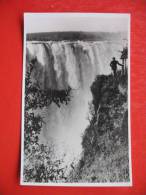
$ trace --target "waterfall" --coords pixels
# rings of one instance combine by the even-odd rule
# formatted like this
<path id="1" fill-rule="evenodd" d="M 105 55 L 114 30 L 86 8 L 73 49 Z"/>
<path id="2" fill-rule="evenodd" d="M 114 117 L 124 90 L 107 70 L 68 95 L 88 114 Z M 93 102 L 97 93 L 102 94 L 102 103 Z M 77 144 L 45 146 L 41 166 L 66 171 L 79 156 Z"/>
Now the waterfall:
<path id="1" fill-rule="evenodd" d="M 41 133 L 40 141 L 48 143 L 50 139 L 53 140 L 56 146 L 56 154 L 61 158 L 65 153 L 64 160 L 64 166 L 71 164 L 75 160 L 79 159 L 82 151 L 82 135 L 89 123 L 87 119 L 89 111 L 89 104 L 92 100 L 92 95 L 90 89 L 90 87 L 95 79 L 96 75 L 103 74 L 107 75 L 111 73 L 111 70 L 109 64 L 113 56 L 119 59 L 120 53 L 117 51 L 122 49 L 122 45 L 120 42 L 98 41 L 91 42 L 81 41 L 50 41 L 46 42 L 36 41 L 27 41 L 27 49 L 26 62 L 29 63 L 33 58 L 37 59 L 36 64 L 35 62 L 32 76 L 34 81 L 38 83 L 42 90 L 52 89 L 59 90 L 64 90 L 70 87 L 71 89 L 71 101 L 66 105 L 62 104 L 59 109 L 56 104 L 53 103 L 41 113 L 45 119 L 45 124 Z"/>

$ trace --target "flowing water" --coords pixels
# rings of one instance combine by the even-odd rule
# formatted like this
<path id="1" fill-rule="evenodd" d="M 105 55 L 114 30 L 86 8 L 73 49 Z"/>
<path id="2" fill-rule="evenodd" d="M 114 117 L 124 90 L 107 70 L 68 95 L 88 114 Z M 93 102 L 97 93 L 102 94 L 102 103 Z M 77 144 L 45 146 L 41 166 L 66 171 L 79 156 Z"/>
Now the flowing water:
<path id="1" fill-rule="evenodd" d="M 52 89 L 59 90 L 66 90 L 69 86 L 71 89 L 71 101 L 66 105 L 62 104 L 60 108 L 54 103 L 53 103 L 48 107 L 42 110 L 41 114 L 44 118 L 46 124 L 44 124 L 40 137 L 40 142 L 44 143 L 49 144 L 50 140 L 53 140 L 56 149 L 55 150 L 56 156 L 64 161 L 64 165 L 70 167 L 70 163 L 77 161 L 80 157 L 82 150 L 82 136 L 85 130 L 89 123 L 88 119 L 89 109 L 89 104 L 92 100 L 92 95 L 90 89 L 90 87 L 96 76 L 97 75 L 102 74 L 106 75 L 112 73 L 109 65 L 112 57 L 116 57 L 119 60 L 120 55 L 119 50 L 122 50 L 123 46 L 121 42 L 95 41 L 94 42 L 78 41 L 71 42 L 69 41 L 53 41 L 43 42 L 27 41 L 27 62 L 34 58 L 37 58 L 37 62 L 35 65 L 33 75 L 33 79 L 38 83 L 42 90 Z"/>

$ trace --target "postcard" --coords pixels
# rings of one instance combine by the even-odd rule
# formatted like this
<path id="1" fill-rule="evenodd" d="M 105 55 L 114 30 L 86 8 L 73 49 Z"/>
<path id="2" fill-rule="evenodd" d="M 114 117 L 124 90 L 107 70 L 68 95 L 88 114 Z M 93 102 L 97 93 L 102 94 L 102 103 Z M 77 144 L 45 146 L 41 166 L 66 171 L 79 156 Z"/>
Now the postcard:
<path id="1" fill-rule="evenodd" d="M 24 13 L 24 42 L 23 65 L 22 109 L 22 114 L 21 165 L 21 185 L 68 186 L 132 186 L 131 146 L 130 107 L 130 14 L 66 13 Z"/>

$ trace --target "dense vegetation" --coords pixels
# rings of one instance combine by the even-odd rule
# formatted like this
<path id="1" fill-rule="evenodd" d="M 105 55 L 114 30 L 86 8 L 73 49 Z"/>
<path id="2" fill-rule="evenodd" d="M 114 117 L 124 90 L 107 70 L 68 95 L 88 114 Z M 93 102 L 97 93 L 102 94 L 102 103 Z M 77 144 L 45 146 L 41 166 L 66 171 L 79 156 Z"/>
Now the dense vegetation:
<path id="1" fill-rule="evenodd" d="M 26 77 L 25 82 L 25 115 L 24 120 L 25 118 L 24 125 L 24 164 L 23 177 L 25 182 L 46 182 L 55 181 L 53 182 L 61 181 L 65 181 L 66 179 L 64 175 L 64 168 L 61 167 L 62 160 L 55 159 L 54 152 L 53 153 L 54 147 L 52 142 L 47 146 L 39 143 L 39 136 L 44 122 L 42 118 L 38 113 L 38 109 L 40 109 L 49 106 L 53 101 L 59 108 L 61 104 L 67 104 L 70 99 L 70 88 L 66 90 L 61 90 L 60 92 L 55 90 L 51 90 L 43 91 L 38 86 L 33 84 L 31 77 L 33 70 L 33 61 L 27 65 Z"/>
<path id="2" fill-rule="evenodd" d="M 83 152 L 82 157 L 79 163 L 74 170 L 70 174 L 69 181 L 82 182 L 124 182 L 129 181 L 129 165 L 128 142 L 128 116 L 127 93 L 127 72 L 123 75 L 118 71 L 118 75 L 115 79 L 112 75 L 105 76 L 103 75 L 97 76 L 94 82 L 91 87 L 93 97 L 93 101 L 90 105 L 90 113 L 89 117 L 90 125 L 86 129 L 84 133 L 82 142 Z"/>

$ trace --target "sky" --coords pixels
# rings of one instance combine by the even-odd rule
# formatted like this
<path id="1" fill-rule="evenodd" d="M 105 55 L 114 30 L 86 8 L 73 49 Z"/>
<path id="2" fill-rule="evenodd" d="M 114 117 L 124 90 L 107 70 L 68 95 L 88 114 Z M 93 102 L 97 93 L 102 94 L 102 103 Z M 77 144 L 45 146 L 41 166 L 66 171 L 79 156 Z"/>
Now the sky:
<path id="1" fill-rule="evenodd" d="M 25 13 L 24 16 L 24 25 L 25 33 L 46 32 L 51 32 L 56 31 L 54 32 L 61 31 L 79 31 L 98 32 L 127 32 L 130 26 L 130 14 L 107 14 L 87 13 Z"/>

